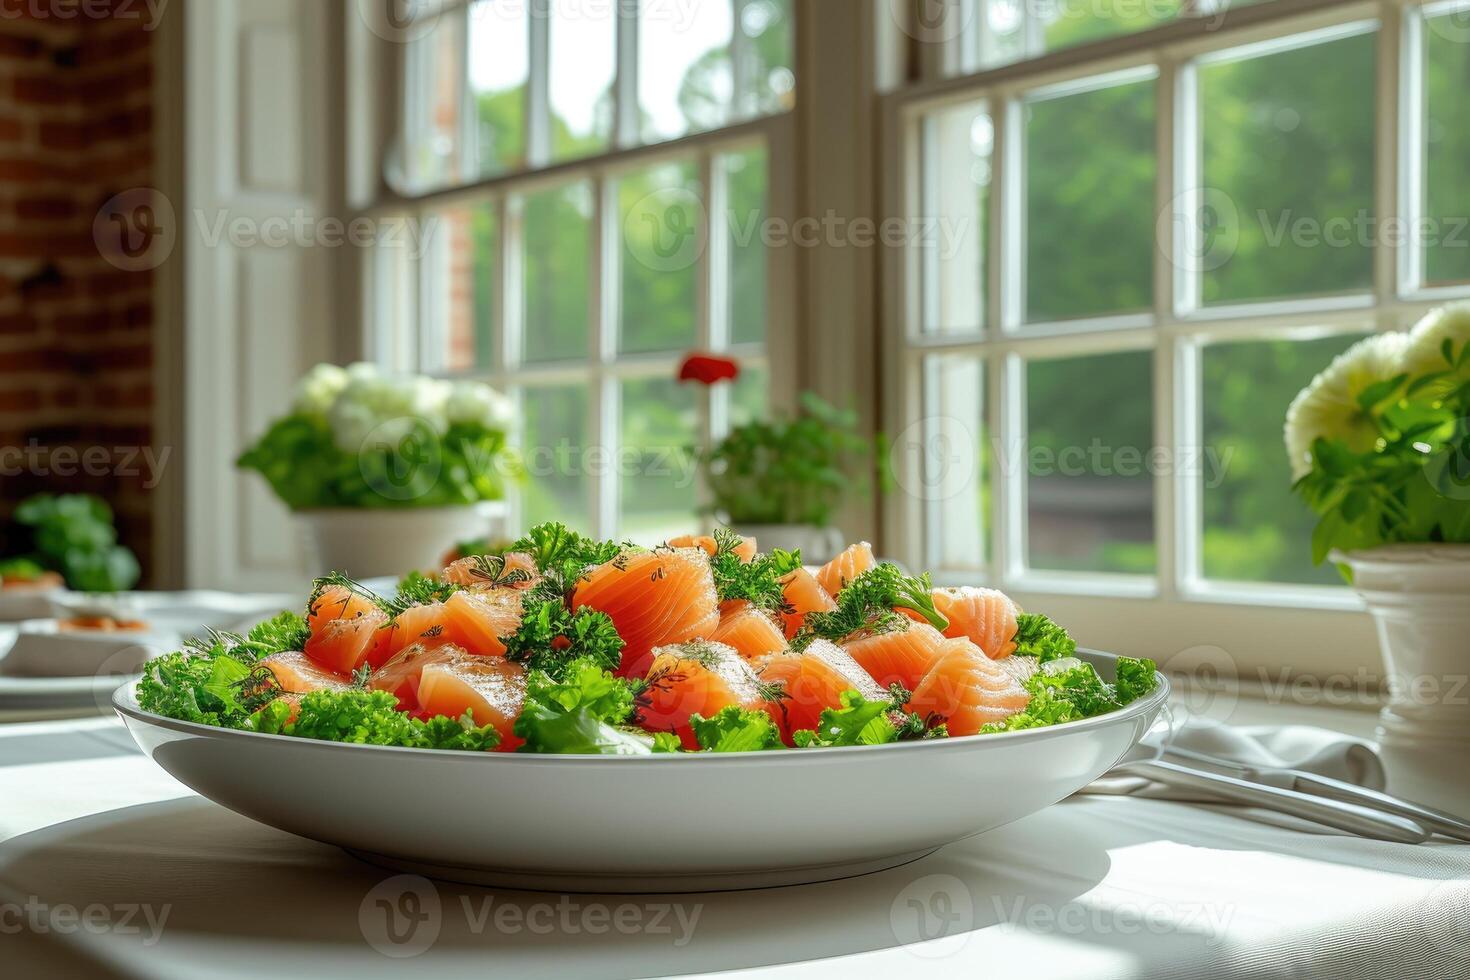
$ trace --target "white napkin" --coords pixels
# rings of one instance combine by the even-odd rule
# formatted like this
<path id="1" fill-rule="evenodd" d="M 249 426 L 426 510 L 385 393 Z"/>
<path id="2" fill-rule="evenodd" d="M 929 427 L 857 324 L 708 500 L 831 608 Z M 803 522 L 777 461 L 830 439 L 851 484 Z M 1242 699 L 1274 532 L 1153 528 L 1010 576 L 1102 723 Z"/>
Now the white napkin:
<path id="1" fill-rule="evenodd" d="M 1304 726 L 1271 726 L 1235 727 L 1203 719 L 1190 719 L 1177 728 L 1169 744 L 1220 759 L 1255 767 L 1299 769 L 1381 791 L 1387 784 L 1383 765 L 1373 746 L 1328 730 Z M 1106 774 L 1084 789 L 1084 793 L 1139 796 L 1147 798 L 1196 802 L 1221 802 L 1196 790 L 1168 786 L 1134 774 Z M 1167 755 L 1163 758 L 1186 766 L 1194 763 L 1188 759 L 1171 759 Z"/>

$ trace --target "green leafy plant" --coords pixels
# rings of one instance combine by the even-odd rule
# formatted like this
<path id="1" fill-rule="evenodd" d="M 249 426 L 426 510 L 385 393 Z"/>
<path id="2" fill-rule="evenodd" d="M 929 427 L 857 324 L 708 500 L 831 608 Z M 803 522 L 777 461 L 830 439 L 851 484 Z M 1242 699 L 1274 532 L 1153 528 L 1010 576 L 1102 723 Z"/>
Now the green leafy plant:
<path id="1" fill-rule="evenodd" d="M 135 585 L 140 575 L 137 559 L 130 550 L 118 543 L 112 511 L 106 502 L 95 496 L 80 494 L 40 494 L 27 499 L 15 509 L 14 522 L 24 541 L 17 549 L 20 553 L 3 563 L 6 573 L 19 577 L 36 577 L 35 573 L 45 569 L 58 572 L 72 589 L 89 592 L 113 592 L 126 590 Z"/>
<path id="2" fill-rule="evenodd" d="M 757 524 L 809 524 L 825 527 L 851 494 L 863 492 L 869 483 L 858 475 L 859 463 L 872 457 L 874 444 L 857 432 L 857 414 L 835 408 L 809 392 L 802 397 L 802 409 L 795 417 L 754 422 L 734 428 L 726 437 L 699 458 L 713 500 L 709 510 L 734 526 Z"/>
<path id="3" fill-rule="evenodd" d="M 1341 356 L 1298 396 L 1287 416 L 1287 443 L 1296 471 L 1295 491 L 1319 517 L 1312 539 L 1313 561 L 1323 563 L 1334 549 L 1363 549 L 1391 543 L 1470 542 L 1470 306 L 1435 311 L 1406 335 L 1390 333 L 1369 338 Z"/>
<path id="4" fill-rule="evenodd" d="M 471 382 L 452 383 L 422 377 L 394 378 L 365 363 L 345 369 L 321 364 L 299 383 L 291 413 L 277 420 L 237 461 L 238 467 L 260 473 L 280 499 L 291 509 L 436 507 L 471 504 L 504 496 L 504 474 L 517 472 L 514 458 L 507 454 L 506 428 L 511 414 L 504 399 L 487 386 Z"/>

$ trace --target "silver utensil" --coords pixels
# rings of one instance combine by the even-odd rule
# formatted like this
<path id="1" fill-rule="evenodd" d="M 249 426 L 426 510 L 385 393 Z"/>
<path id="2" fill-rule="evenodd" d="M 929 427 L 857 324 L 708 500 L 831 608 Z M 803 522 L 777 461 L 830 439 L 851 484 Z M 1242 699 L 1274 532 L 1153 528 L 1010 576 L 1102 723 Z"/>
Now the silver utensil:
<path id="1" fill-rule="evenodd" d="M 1338 779 L 1296 769 L 1252 766 L 1169 745 L 1164 748 L 1163 754 L 1224 770 L 1226 775 L 1288 790 L 1362 806 L 1410 819 L 1435 833 L 1462 841 L 1470 842 L 1470 822 L 1451 813 Z"/>
<path id="2" fill-rule="evenodd" d="M 1364 806 L 1181 765 L 1160 759 L 1172 734 L 1172 713 L 1166 710 L 1155 724 L 1112 771 L 1141 776 L 1170 785 L 1194 789 L 1224 801 L 1243 803 L 1283 813 L 1371 839 L 1414 844 L 1421 843 L 1431 836 L 1430 831 L 1411 819 Z"/>

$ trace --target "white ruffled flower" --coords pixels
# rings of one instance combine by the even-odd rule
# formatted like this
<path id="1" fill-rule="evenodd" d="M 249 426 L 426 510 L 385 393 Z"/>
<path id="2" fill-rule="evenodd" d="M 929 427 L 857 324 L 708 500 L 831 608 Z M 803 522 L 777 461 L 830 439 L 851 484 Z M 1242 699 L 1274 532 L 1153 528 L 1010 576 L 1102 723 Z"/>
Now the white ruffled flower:
<path id="1" fill-rule="evenodd" d="M 319 364 L 298 382 L 293 401 L 293 411 L 298 413 L 325 415 L 348 383 L 348 374 L 342 368 L 329 364 Z"/>
<path id="2" fill-rule="evenodd" d="M 1341 440 L 1353 452 L 1365 452 L 1372 449 L 1378 437 L 1377 427 L 1358 404 L 1358 396 L 1372 384 L 1394 377 L 1404 371 L 1403 358 L 1409 343 L 1408 336 L 1400 333 L 1377 334 L 1361 341 L 1339 356 L 1299 394 L 1288 409 L 1285 428 L 1285 441 L 1295 481 L 1312 472 L 1311 448 L 1316 439 Z"/>
<path id="3" fill-rule="evenodd" d="M 512 412 L 509 400 L 486 384 L 472 382 L 461 382 L 453 385 L 445 407 L 448 424 L 481 425 L 491 429 L 503 429 L 508 426 Z"/>
<path id="4" fill-rule="evenodd" d="M 1446 339 L 1452 343 L 1452 355 L 1458 359 L 1466 343 L 1470 343 L 1470 303 L 1461 302 L 1437 309 L 1429 313 L 1412 328 L 1403 360 L 1403 369 L 1415 378 L 1447 370 L 1452 366 L 1444 358 L 1443 349 Z"/>
<path id="5" fill-rule="evenodd" d="M 333 406 L 328 416 L 332 431 L 333 440 L 339 449 L 348 454 L 359 453 L 380 423 L 379 417 L 366 402 L 346 396 L 346 392 Z"/>

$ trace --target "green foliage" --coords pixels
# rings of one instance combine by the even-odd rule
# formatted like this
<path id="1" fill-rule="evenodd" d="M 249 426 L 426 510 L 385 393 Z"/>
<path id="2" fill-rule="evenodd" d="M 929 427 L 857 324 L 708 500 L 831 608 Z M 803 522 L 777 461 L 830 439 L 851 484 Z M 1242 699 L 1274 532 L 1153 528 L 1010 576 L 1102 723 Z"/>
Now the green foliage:
<path id="1" fill-rule="evenodd" d="M 309 629 L 303 615 L 290 611 L 284 611 L 276 616 L 258 624 L 247 633 L 236 646 L 239 650 L 246 651 L 257 659 L 286 651 L 302 651 L 309 636 Z"/>
<path id="2" fill-rule="evenodd" d="M 714 752 L 735 752 L 783 749 L 779 730 L 768 713 L 762 711 L 744 709 L 732 704 L 708 719 L 697 713 L 690 716 L 689 722 L 701 749 Z"/>
<path id="3" fill-rule="evenodd" d="M 838 594 L 836 608 L 830 611 L 810 613 L 805 617 L 802 628 L 790 643 L 793 649 L 803 649 L 819 637 L 836 643 L 858 632 L 881 633 L 906 628 L 910 620 L 894 610 L 901 607 L 921 614 L 935 628 L 942 630 L 948 627 L 948 621 L 934 606 L 930 575 L 908 576 L 893 563 L 883 562 L 857 576 Z"/>
<path id="4" fill-rule="evenodd" d="M 425 721 L 399 711 L 397 698 L 388 692 L 359 690 L 323 691 L 305 693 L 300 699 L 293 719 L 291 702 L 286 699 L 275 699 L 250 716 L 240 727 L 250 731 L 346 743 L 489 752 L 499 744 L 499 736 L 494 726 L 475 726 L 472 711 L 457 719 L 441 716 Z"/>
<path id="5" fill-rule="evenodd" d="M 29 540 L 18 548 L 21 569 L 41 567 L 59 572 L 71 589 L 87 592 L 115 592 L 127 590 L 135 585 L 140 575 L 138 563 L 132 552 L 118 543 L 111 508 L 98 497 L 82 494 L 39 494 L 22 502 L 15 510 L 14 522 Z"/>
<path id="6" fill-rule="evenodd" d="M 1320 518 L 1312 536 L 1312 560 L 1321 564 L 1334 549 L 1352 550 L 1404 542 L 1470 542 L 1470 382 L 1460 381 L 1470 361 L 1470 342 L 1457 351 L 1446 342 L 1444 370 L 1416 378 L 1401 375 L 1368 387 L 1359 397 L 1359 418 L 1372 424 L 1380 435 L 1375 446 L 1365 452 L 1353 452 L 1342 439 L 1317 439 L 1312 446 L 1313 469 L 1294 486 L 1297 493 Z"/>
<path id="7" fill-rule="evenodd" d="M 801 566 L 800 550 L 794 553 L 776 549 L 768 553 L 759 553 L 749 562 L 742 561 L 734 550 L 741 542 L 740 536 L 726 528 L 717 528 L 714 532 L 716 551 L 710 562 L 718 596 L 721 601 L 743 600 L 760 609 L 771 611 L 781 610 L 785 604 L 781 579 Z"/>
<path id="8" fill-rule="evenodd" d="M 793 744 L 799 748 L 881 744 L 899 740 L 899 730 L 889 715 L 898 709 L 893 700 L 868 701 L 857 692 L 849 690 L 840 695 L 841 708 L 823 710 L 816 730 L 800 730 L 793 733 Z"/>
<path id="9" fill-rule="evenodd" d="M 350 453 L 338 446 L 325 416 L 298 412 L 278 420 L 236 462 L 240 468 L 260 472 L 276 494 L 290 509 L 443 507 L 499 499 L 505 492 L 498 465 L 506 446 L 505 433 L 478 424 L 456 423 L 441 435 L 419 426 L 395 446 L 377 442 Z"/>
<path id="10" fill-rule="evenodd" d="M 859 461 L 871 459 L 873 444 L 858 434 L 856 413 L 837 410 L 810 393 L 804 395 L 802 410 L 795 418 L 753 422 L 736 428 L 718 444 L 699 457 L 713 499 L 712 510 L 731 524 L 793 523 L 825 526 L 848 498 L 868 485 L 854 471 Z"/>
<path id="11" fill-rule="evenodd" d="M 519 751 L 556 754 L 639 755 L 654 752 L 655 739 L 647 733 L 620 727 L 632 715 L 633 691 L 629 682 L 614 677 L 592 660 L 583 660 L 568 665 L 560 682 L 543 671 L 533 671 L 528 678 L 527 691 L 521 713 L 515 723 L 514 733 L 526 742 Z"/>
<path id="12" fill-rule="evenodd" d="M 1003 721 L 982 726 L 982 734 L 1042 727 L 1093 717 L 1114 711 L 1155 690 L 1157 686 L 1155 662 L 1146 659 L 1118 658 L 1115 685 L 1104 682 L 1091 665 L 1068 656 L 1044 662 L 1044 666 L 1023 683 L 1031 698 L 1026 708 Z"/>
<path id="13" fill-rule="evenodd" d="M 1022 613 L 1017 618 L 1017 628 L 1014 638 L 1016 646 L 1015 654 L 1037 657 L 1040 663 L 1075 655 L 1076 643 L 1064 629 L 1043 615 Z"/>

